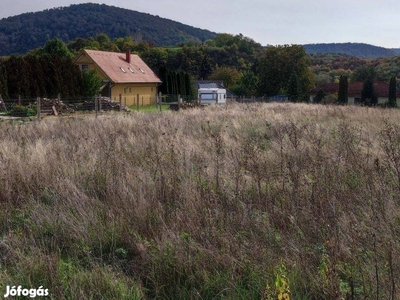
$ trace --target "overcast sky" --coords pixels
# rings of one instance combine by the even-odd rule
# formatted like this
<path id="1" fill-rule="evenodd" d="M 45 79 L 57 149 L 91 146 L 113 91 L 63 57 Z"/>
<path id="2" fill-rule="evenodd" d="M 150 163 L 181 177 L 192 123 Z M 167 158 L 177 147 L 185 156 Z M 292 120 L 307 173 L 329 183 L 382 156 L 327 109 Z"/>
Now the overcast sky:
<path id="1" fill-rule="evenodd" d="M 59 0 L 0 0 L 0 18 L 12 16 L 27 12 L 35 12 L 50 8 L 90 2 L 110 5 L 155 15 L 196 27 L 213 31 L 219 33 L 242 34 L 253 39 L 263 45 L 273 45 L 292 44 L 357 42 L 390 48 L 400 48 L 400 0 L 305 0 L 301 1 L 293 0 L 186 0 L 107 0 L 99 1 Z"/>

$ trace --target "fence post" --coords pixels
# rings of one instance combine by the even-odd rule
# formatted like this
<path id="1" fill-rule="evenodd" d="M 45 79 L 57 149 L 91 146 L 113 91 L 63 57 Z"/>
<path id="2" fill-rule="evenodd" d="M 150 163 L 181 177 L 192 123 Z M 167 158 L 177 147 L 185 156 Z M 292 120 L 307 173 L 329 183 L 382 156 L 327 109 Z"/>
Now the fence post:
<path id="1" fill-rule="evenodd" d="M 95 111 L 95 115 L 97 119 L 98 111 L 98 106 L 97 95 L 95 95 L 94 98 Z"/>
<path id="2" fill-rule="evenodd" d="M 0 103 L 4 110 L 5 111 L 7 112 L 7 110 L 4 100 L 3 101 L 2 96 L 0 93 Z"/>
<path id="3" fill-rule="evenodd" d="M 181 101 L 180 94 L 178 94 L 178 112 L 180 109 L 181 105 Z"/>
<path id="4" fill-rule="evenodd" d="M 103 111 L 102 110 L 101 93 L 100 95 L 99 93 L 98 98 L 98 102 L 99 112 Z"/>
<path id="5" fill-rule="evenodd" d="M 140 102 L 139 98 L 139 94 L 137 94 L 136 101 L 137 112 L 138 110 L 139 112 L 139 100 Z"/>
<path id="6" fill-rule="evenodd" d="M 161 113 L 162 109 L 162 102 L 161 104 L 162 100 L 162 94 L 160 91 L 157 98 L 157 101 L 158 109 Z"/>
<path id="7" fill-rule="evenodd" d="M 37 97 L 37 118 L 40 122 L 41 118 L 41 98 L 39 97 Z"/>
<path id="8" fill-rule="evenodd" d="M 119 94 L 119 100 L 120 108 L 120 112 L 122 109 L 122 94 Z"/>

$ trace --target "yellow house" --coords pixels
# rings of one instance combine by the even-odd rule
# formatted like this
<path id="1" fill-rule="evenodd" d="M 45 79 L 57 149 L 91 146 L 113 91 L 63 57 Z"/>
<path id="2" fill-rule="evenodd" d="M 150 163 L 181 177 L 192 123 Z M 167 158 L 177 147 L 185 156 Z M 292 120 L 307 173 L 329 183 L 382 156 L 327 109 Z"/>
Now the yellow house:
<path id="1" fill-rule="evenodd" d="M 102 90 L 102 95 L 108 97 L 115 101 L 121 101 L 123 105 L 129 106 L 138 104 L 141 105 L 148 105 L 156 103 L 158 85 L 162 82 L 155 74 L 143 61 L 138 55 L 131 54 L 130 51 L 123 53 L 110 52 L 84 49 L 75 61 L 82 71 L 89 70 L 96 70 L 98 76 L 104 80 L 105 84 Z"/>

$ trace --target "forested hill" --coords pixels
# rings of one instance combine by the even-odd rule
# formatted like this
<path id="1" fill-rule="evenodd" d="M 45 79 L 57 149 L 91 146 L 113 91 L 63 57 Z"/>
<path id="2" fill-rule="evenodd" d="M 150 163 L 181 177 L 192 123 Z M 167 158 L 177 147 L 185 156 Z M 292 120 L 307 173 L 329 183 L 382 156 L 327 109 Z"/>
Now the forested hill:
<path id="1" fill-rule="evenodd" d="M 305 49 L 308 54 L 345 54 L 350 56 L 354 56 L 360 58 L 370 58 L 389 57 L 399 55 L 399 49 L 389 49 L 377 46 L 361 43 L 323 43 L 319 44 L 309 44 L 303 45 Z"/>
<path id="2" fill-rule="evenodd" d="M 50 38 L 59 37 L 66 43 L 77 38 L 88 38 L 103 33 L 112 38 L 131 36 L 136 40 L 150 41 L 156 45 L 163 46 L 175 45 L 182 42 L 193 41 L 199 42 L 214 38 L 216 34 L 210 31 L 196 28 L 157 16 L 112 6 L 88 3 L 56 8 L 39 12 L 22 14 L 0 20 L 0 56 L 12 54 L 24 54 L 30 50 L 44 45 Z"/>

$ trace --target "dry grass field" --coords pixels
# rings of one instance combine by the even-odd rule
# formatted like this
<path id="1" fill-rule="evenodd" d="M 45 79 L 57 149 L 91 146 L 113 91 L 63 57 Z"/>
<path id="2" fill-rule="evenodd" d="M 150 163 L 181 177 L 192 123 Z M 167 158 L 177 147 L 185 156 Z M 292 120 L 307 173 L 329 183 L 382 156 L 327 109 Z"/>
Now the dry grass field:
<path id="1" fill-rule="evenodd" d="M 0 296 L 8 285 L 29 288 L 47 287 L 51 299 L 260 299 L 400 299 L 400 110 L 372 108 L 294 104 L 254 104 L 158 113 L 109 114 L 99 117 L 50 119 L 24 124 L 0 123 Z"/>

